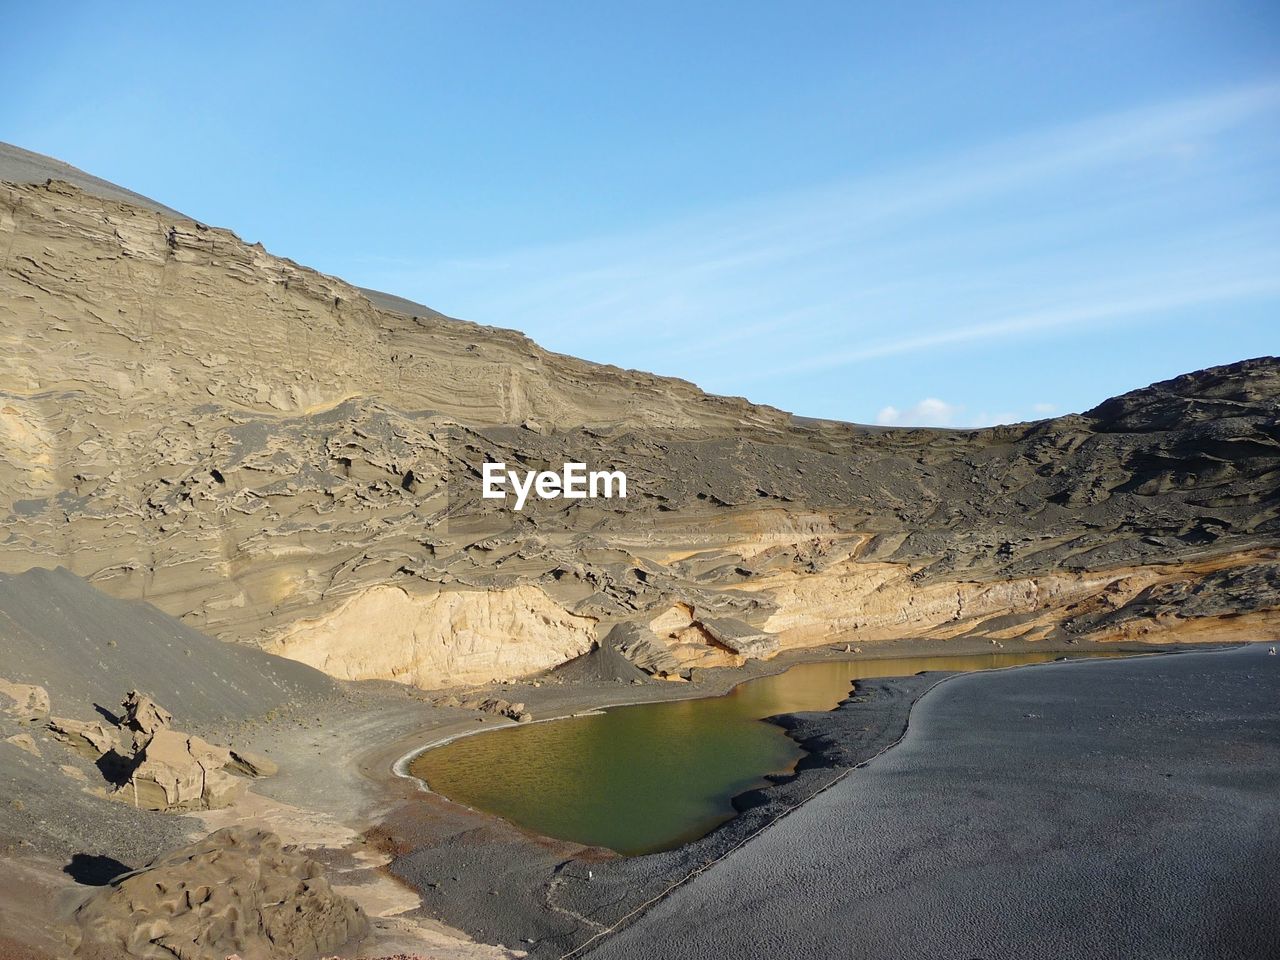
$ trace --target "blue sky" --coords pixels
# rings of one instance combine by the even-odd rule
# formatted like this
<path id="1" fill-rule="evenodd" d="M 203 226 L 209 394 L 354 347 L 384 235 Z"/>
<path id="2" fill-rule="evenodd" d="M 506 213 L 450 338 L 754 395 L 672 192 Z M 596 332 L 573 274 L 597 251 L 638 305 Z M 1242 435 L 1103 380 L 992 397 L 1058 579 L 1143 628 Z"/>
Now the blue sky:
<path id="1" fill-rule="evenodd" d="M 1280 3 L 1265 2 L 1053 3 L 500 3 L 451 2 L 284 5 L 61 4 L 57 20 L 9 17 L 0 44 L 0 139 L 54 155 L 331 274 L 419 300 L 454 316 L 521 330 L 554 351 L 691 379 L 704 387 L 808 414 L 860 421 L 976 425 L 1085 409 L 1112 394 L 1192 369 L 1280 350 Z"/>

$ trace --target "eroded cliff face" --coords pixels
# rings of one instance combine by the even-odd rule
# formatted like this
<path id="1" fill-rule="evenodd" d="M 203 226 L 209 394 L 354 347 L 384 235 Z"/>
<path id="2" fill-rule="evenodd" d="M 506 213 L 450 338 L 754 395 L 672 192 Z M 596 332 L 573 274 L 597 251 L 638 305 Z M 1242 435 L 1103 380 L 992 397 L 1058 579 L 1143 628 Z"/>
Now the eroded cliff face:
<path id="1" fill-rule="evenodd" d="M 429 689 L 447 684 L 481 684 L 549 669 L 589 651 L 596 640 L 594 620 L 569 613 L 535 586 L 521 585 L 504 589 L 446 591 L 422 595 L 399 586 L 377 585 L 364 590 L 327 616 L 296 621 L 266 644 L 267 651 L 295 659 L 342 679 L 390 679 Z"/>
<path id="2" fill-rule="evenodd" d="M 1280 363 L 1269 357 L 1187 375 L 1118 397 L 1085 414 L 981 431 L 889 430 L 801 419 L 738 399 L 710 397 L 689 383 L 554 356 L 518 334 L 447 319 L 424 308 L 381 309 L 362 291 L 163 209 L 100 196 L 57 182 L 0 185 L 0 570 L 63 564 L 113 595 L 144 599 L 220 638 L 262 644 L 343 677 L 383 677 L 434 687 L 534 672 L 579 654 L 625 621 L 643 626 L 648 660 L 676 666 L 731 664 L 775 648 L 914 635 L 1208 639 L 1274 637 L 1279 619 Z M 534 502 L 520 515 L 480 500 L 479 469 L 487 459 L 535 470 L 573 460 L 628 473 L 627 500 Z M 737 623 L 738 649 L 707 624 Z M 659 618 L 678 603 L 689 621 L 671 626 Z"/>
<path id="3" fill-rule="evenodd" d="M 914 637 L 980 636 L 998 642 L 1009 639 L 1036 640 L 1058 638 L 1160 643 L 1246 637 L 1253 631 L 1259 639 L 1273 637 L 1280 626 L 1274 608 L 1249 602 L 1238 589 L 1233 600 L 1217 601 L 1212 612 L 1185 601 L 1188 593 L 1227 592 L 1222 575 L 1240 575 L 1253 582 L 1280 577 L 1280 553 L 1261 549 L 1248 555 L 1231 554 L 1195 562 L 1048 573 L 1007 580 L 917 583 L 909 565 L 850 562 L 815 575 L 768 578 L 743 586 L 766 593 L 776 608 L 762 628 L 776 635 L 782 648 L 803 647 L 827 641 L 832 635 L 850 635 L 868 641 Z M 1275 586 L 1256 582 L 1258 596 L 1266 596 Z"/>

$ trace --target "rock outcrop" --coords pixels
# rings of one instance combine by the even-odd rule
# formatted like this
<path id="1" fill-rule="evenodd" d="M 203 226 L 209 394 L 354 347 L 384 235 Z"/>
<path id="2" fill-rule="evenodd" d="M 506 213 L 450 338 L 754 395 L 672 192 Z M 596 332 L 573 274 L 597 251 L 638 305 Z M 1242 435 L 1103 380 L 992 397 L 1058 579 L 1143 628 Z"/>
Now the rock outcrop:
<path id="1" fill-rule="evenodd" d="M 50 703 L 48 693 L 43 687 L 33 684 L 18 683 L 0 678 L 0 715 L 25 723 L 41 723 L 49 717 Z"/>
<path id="2" fill-rule="evenodd" d="M 109 727 L 101 721 L 86 722 L 67 718 L 52 717 L 48 722 L 48 730 L 53 737 L 87 759 L 96 761 L 109 754 L 118 752 L 121 746 L 117 730 Z"/>
<path id="3" fill-rule="evenodd" d="M 229 758 L 224 768 L 246 777 L 253 778 L 262 778 L 274 776 L 279 772 L 279 766 L 272 760 L 259 754 L 242 749 L 231 747 L 229 751 Z"/>
<path id="4" fill-rule="evenodd" d="M 545 669 L 587 653 L 619 623 L 648 623 L 683 605 L 698 617 L 627 646 L 657 672 L 730 664 L 792 646 L 903 635 L 1189 639 L 1275 636 L 1280 592 L 1265 570 L 1276 562 L 1280 509 L 1280 361 L 1265 357 L 1189 374 L 1124 394 L 1082 414 L 981 430 L 884 429 L 797 418 L 776 409 L 705 394 L 689 383 L 555 356 L 516 333 L 461 322 L 321 275 L 208 226 L 84 180 L 90 191 L 59 181 L 0 186 L 0 309 L 8 320 L 0 335 L 0 571 L 63 563 L 116 597 L 141 597 L 218 638 L 254 643 L 344 678 L 386 678 L 427 687 L 480 683 Z M 627 472 L 627 500 L 531 502 L 520 514 L 481 498 L 479 474 L 487 461 L 542 467 L 573 461 Z M 1205 598 L 1237 581 L 1229 612 Z"/>
<path id="5" fill-rule="evenodd" d="M 272 761 L 252 753 L 210 743 L 197 736 L 171 729 L 172 715 L 150 697 L 135 689 L 129 692 L 122 703 L 123 714 L 117 726 L 55 717 L 47 723 L 51 735 L 84 757 L 95 762 L 114 788 L 109 796 L 139 808 L 160 811 L 215 809 L 233 804 L 244 791 L 243 777 L 253 778 L 274 775 L 278 769 Z"/>
<path id="6" fill-rule="evenodd" d="M 328 617 L 299 622 L 266 645 L 270 652 L 297 660 L 344 679 L 391 679 L 428 688 L 454 684 L 480 684 L 549 669 L 591 649 L 595 635 L 595 620 L 568 612 L 535 586 L 521 585 L 505 589 L 421 593 L 396 586 L 371 587 L 349 601 Z M 370 635 L 379 639 L 369 644 Z"/>
<path id="7" fill-rule="evenodd" d="M 697 624 L 708 636 L 713 644 L 717 644 L 746 659 L 767 659 L 779 650 L 779 642 L 776 636 L 760 629 L 754 628 L 740 620 L 731 618 L 698 619 Z"/>
<path id="8" fill-rule="evenodd" d="M 649 674 L 663 677 L 674 676 L 681 672 L 682 666 L 679 660 L 651 629 L 644 624 L 628 621 L 614 625 L 604 643 L 616 651 L 637 667 Z"/>
<path id="9" fill-rule="evenodd" d="M 248 960 L 286 957 L 308 960 L 357 944 L 368 934 L 369 922 L 357 905 L 332 889 L 320 865 L 296 850 L 283 846 L 277 836 L 264 830 L 230 827 L 168 854 L 101 889 L 76 910 L 74 918 L 82 939 L 75 956 L 88 960 L 110 957 L 134 960 L 223 960 L 235 953 Z"/>
<path id="10" fill-rule="evenodd" d="M 128 693 L 122 703 L 124 718 L 121 726 L 144 737 L 152 735 L 171 724 L 173 717 L 171 713 L 158 705 L 152 698 L 135 689 Z"/>
<path id="11" fill-rule="evenodd" d="M 447 695 L 434 699 L 433 704 L 440 707 L 465 709 L 508 718 L 523 723 L 530 722 L 533 718 L 523 702 L 512 702 L 501 698 L 481 696 L 462 696 Z"/>
<path id="12" fill-rule="evenodd" d="M 243 782 L 225 771 L 231 760 L 229 749 L 209 744 L 197 737 L 161 728 L 150 736 L 136 754 L 129 758 L 127 780 L 111 795 L 136 807 L 154 810 L 213 809 L 230 805 L 243 793 Z"/>

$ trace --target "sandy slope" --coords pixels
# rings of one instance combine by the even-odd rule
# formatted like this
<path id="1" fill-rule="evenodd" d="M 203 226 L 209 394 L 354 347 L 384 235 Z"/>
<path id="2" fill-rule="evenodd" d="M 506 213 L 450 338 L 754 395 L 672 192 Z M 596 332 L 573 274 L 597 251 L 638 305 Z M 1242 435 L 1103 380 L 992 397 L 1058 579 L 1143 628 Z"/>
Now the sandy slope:
<path id="1" fill-rule="evenodd" d="M 41 685 L 55 694 L 57 715 L 93 717 L 98 707 L 115 712 L 124 693 L 142 682 L 151 696 L 167 706 L 182 729 L 261 714 L 286 705 L 335 696 L 339 688 L 329 677 L 309 667 L 250 649 L 232 648 L 197 631 L 144 603 L 117 600 L 92 589 L 66 569 L 34 569 L 19 575 L 0 574 L 0 633 L 3 637 L 4 657 L 0 673 L 8 679 Z"/>
<path id="2" fill-rule="evenodd" d="M 64 957 L 78 934 L 71 911 L 113 878 L 223 826 L 267 828 L 322 861 L 338 892 L 355 898 L 373 921 L 374 933 L 363 947 L 374 955 L 412 948 L 453 960 L 507 957 L 507 950 L 486 947 L 439 923 L 415 915 L 421 898 L 379 869 L 388 858 L 360 836 L 401 793 L 387 761 L 363 768 L 360 759 L 383 743 L 446 723 L 475 725 L 474 715 L 456 710 L 452 719 L 400 685 L 374 683 L 352 690 L 301 664 L 204 636 L 148 605 L 109 598 L 65 570 L 34 570 L 22 575 L 0 576 L 0 674 L 47 688 L 54 715 L 88 722 L 118 710 L 123 693 L 139 685 L 173 711 L 176 726 L 219 742 L 252 748 L 276 760 L 282 769 L 231 808 L 186 815 L 139 810 L 104 797 L 107 784 L 96 765 L 55 740 L 41 725 L 0 718 L 0 957 Z"/>

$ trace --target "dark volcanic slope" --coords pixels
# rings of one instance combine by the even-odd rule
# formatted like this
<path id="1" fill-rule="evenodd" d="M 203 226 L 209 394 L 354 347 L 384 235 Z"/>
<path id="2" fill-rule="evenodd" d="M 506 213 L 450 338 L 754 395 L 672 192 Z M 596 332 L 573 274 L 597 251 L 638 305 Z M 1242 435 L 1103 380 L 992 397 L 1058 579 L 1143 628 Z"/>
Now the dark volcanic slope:
<path id="1" fill-rule="evenodd" d="M 29 184 L 42 183 L 51 178 L 71 183 L 94 195 L 135 205 L 142 208 L 174 217 L 187 218 L 181 213 L 142 195 L 90 174 L 62 161 L 0 141 L 0 181 Z"/>
<path id="2" fill-rule="evenodd" d="M 19 575 L 0 575 L 0 679 L 42 685 L 49 694 L 52 716 L 83 721 L 102 720 L 101 712 L 118 714 L 123 696 L 138 687 L 172 712 L 175 728 L 225 742 L 225 730 L 276 710 L 291 718 L 301 709 L 332 711 L 341 694 L 335 681 L 310 667 L 247 647 L 210 639 L 146 603 L 109 598 L 66 570 L 34 569 Z M 186 841 L 196 824 L 186 818 L 143 810 L 102 798 L 107 783 L 96 764 L 54 740 L 41 724 L 26 724 L 0 714 L 0 858 L 49 858 L 80 882 L 100 883 L 124 870 L 140 867 L 160 850 Z M 12 923 L 19 906 L 0 902 L 0 956 L 8 958 L 5 923 Z M 13 878 L 2 873 L 13 865 L 0 862 L 0 887 Z"/>
<path id="3" fill-rule="evenodd" d="M 0 571 L 62 565 L 115 596 L 140 598 L 220 639 L 252 641 L 345 678 L 392 678 L 425 686 L 491 681 L 553 667 L 587 651 L 620 621 L 652 633 L 648 659 L 687 670 L 829 641 L 968 634 L 986 639 L 1220 640 L 1274 635 L 1280 628 L 1280 361 L 1265 357 L 1187 375 L 1123 395 L 1081 415 L 974 431 L 875 429 L 801 418 L 738 398 L 711 396 L 685 381 L 593 364 L 545 351 L 519 333 L 451 320 L 411 302 L 371 294 L 40 157 L 11 150 L 1 155 L 0 230 Z M 497 460 L 521 470 L 555 468 L 570 460 L 627 472 L 627 500 L 536 502 L 520 514 L 480 501 L 480 464 Z M 707 632 L 712 620 L 739 621 L 758 638 L 735 648 Z"/>
<path id="4" fill-rule="evenodd" d="M 604 960 L 755 958 L 966 958 L 1178 960 L 1253 960 L 1280 955 L 1280 816 L 1280 659 L 1254 648 L 1117 661 L 1077 662 L 958 677 L 939 686 L 916 705 L 905 742 L 786 818 L 589 955 Z"/>
<path id="5" fill-rule="evenodd" d="M 114 711 L 127 691 L 138 686 L 171 711 L 179 728 L 259 715 L 280 706 L 336 693 L 336 684 L 324 674 L 296 662 L 209 638 L 145 603 L 111 599 L 66 570 L 35 569 L 20 575 L 0 575 L 0 675 L 8 680 L 41 685 L 51 693 L 54 715 L 96 720 L 95 705 Z"/>

